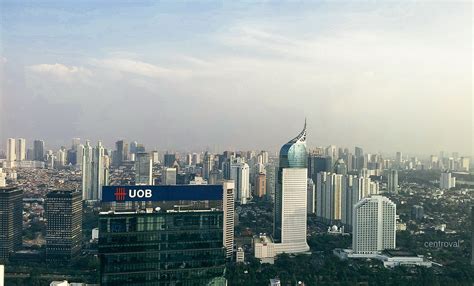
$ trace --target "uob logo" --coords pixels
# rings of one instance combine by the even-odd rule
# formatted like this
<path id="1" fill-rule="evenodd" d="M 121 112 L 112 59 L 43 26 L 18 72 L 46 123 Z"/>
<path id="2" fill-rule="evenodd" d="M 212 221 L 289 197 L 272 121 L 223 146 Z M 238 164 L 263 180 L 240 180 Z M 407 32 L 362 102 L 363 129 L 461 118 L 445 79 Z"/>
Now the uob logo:
<path id="1" fill-rule="evenodd" d="M 124 188 L 118 187 L 120 188 L 116 188 L 116 190 L 114 194 L 116 202 L 117 201 L 121 201 L 125 200 L 126 195 L 126 191 L 125 188 Z"/>

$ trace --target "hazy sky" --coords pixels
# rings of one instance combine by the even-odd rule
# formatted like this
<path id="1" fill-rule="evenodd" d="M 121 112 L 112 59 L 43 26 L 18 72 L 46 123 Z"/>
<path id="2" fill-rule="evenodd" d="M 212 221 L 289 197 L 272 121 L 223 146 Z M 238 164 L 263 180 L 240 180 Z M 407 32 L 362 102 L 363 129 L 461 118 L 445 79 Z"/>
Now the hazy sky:
<path id="1" fill-rule="evenodd" d="M 1 1 L 0 72 L 1 86 L 0 109 L 0 146 L 4 146 L 7 137 L 42 138 L 51 147 L 69 144 L 72 137 L 102 139 L 109 147 L 117 139 L 137 140 L 151 147 L 182 149 L 189 148 L 276 149 L 299 132 L 306 116 L 308 121 L 308 142 L 310 146 L 334 144 L 351 147 L 357 144 L 372 152 L 401 150 L 407 153 L 437 153 L 442 150 L 473 154 L 472 31 L 472 2 L 430 1 L 405 2 L 393 1 L 304 2 L 278 3 L 246 1 L 237 4 L 230 1 L 174 3 L 95 1 Z"/>

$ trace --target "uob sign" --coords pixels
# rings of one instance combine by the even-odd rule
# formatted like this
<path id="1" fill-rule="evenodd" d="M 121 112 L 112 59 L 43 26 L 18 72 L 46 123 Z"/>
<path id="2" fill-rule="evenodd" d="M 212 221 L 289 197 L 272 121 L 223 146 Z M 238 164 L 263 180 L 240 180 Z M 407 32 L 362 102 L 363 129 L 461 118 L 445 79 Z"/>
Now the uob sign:
<path id="1" fill-rule="evenodd" d="M 129 198 L 133 199 L 136 198 L 141 199 L 145 198 L 147 199 L 152 198 L 152 190 L 150 189 L 127 189 L 123 187 L 117 187 L 115 193 L 114 192 L 115 200 L 118 201 L 123 201 L 127 199 L 125 198 Z"/>

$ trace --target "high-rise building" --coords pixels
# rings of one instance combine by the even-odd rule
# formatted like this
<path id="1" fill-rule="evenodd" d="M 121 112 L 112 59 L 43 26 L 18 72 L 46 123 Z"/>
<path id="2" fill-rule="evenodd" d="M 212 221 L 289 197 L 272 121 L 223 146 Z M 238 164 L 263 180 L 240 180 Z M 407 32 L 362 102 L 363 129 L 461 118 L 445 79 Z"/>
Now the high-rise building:
<path id="1" fill-rule="evenodd" d="M 372 254 L 387 249 L 394 249 L 396 245 L 396 206 L 392 201 L 385 197 L 379 195 L 375 195 L 368 198 L 365 198 L 360 201 L 354 206 L 353 217 L 353 238 L 352 243 L 354 253 L 361 254 Z"/>
<path id="2" fill-rule="evenodd" d="M 233 225 L 234 211 L 232 182 L 224 182 L 222 187 L 209 185 L 167 186 L 156 187 L 156 194 L 162 194 L 163 198 L 152 202 L 157 203 L 157 207 L 138 211 L 112 211 L 99 213 L 99 235 L 100 281 L 101 286 L 116 285 L 131 285 L 131 280 L 135 286 L 146 285 L 226 285 L 224 280 L 226 258 L 232 258 L 233 242 Z M 220 198 L 210 195 L 220 188 Z"/>
<path id="3" fill-rule="evenodd" d="M 162 171 L 162 185 L 176 185 L 177 168 L 164 168 Z"/>
<path id="4" fill-rule="evenodd" d="M 398 184 L 398 171 L 395 169 L 391 170 L 390 170 L 388 174 L 388 178 L 387 189 L 388 193 L 398 194 L 399 185 Z"/>
<path id="5" fill-rule="evenodd" d="M 26 140 L 23 138 L 18 138 L 16 143 L 16 160 L 18 161 L 22 161 L 26 160 Z"/>
<path id="6" fill-rule="evenodd" d="M 71 147 L 72 150 L 76 150 L 77 148 L 81 143 L 81 139 L 79 138 L 72 138 L 72 142 Z"/>
<path id="7" fill-rule="evenodd" d="M 7 146 L 6 161 L 8 162 L 12 162 L 16 160 L 16 142 L 14 138 L 8 138 L 7 142 Z"/>
<path id="8" fill-rule="evenodd" d="M 34 160 L 37 161 L 44 161 L 44 147 L 45 145 L 43 140 L 35 140 L 33 149 L 34 151 Z"/>
<path id="9" fill-rule="evenodd" d="M 308 177 L 312 179 L 316 184 L 317 178 L 317 174 L 321 172 L 331 172 L 332 170 L 332 166 L 331 157 L 327 156 L 312 154 L 310 154 L 308 158 Z"/>
<path id="10" fill-rule="evenodd" d="M 309 247 L 306 240 L 307 226 L 307 157 L 308 155 L 306 147 L 306 122 L 304 127 L 300 134 L 281 147 L 279 158 L 279 166 L 277 178 L 275 196 L 274 227 L 275 253 L 296 253 L 309 251 Z"/>
<path id="11" fill-rule="evenodd" d="M 456 178 L 451 176 L 453 175 L 449 172 L 442 172 L 440 176 L 440 189 L 447 190 L 455 187 L 456 179 Z"/>
<path id="12" fill-rule="evenodd" d="M 312 179 L 308 177 L 307 182 L 307 211 L 310 215 L 311 214 L 315 213 L 316 207 L 316 194 L 315 185 Z"/>
<path id="13" fill-rule="evenodd" d="M 200 164 L 200 154 L 196 153 L 193 153 L 192 156 L 192 165 L 194 165 L 194 166 L 198 164 Z"/>
<path id="14" fill-rule="evenodd" d="M 206 152 L 204 156 L 203 167 L 203 178 L 207 180 L 208 179 L 209 179 L 210 172 L 212 171 L 213 167 L 213 156 L 207 152 Z"/>
<path id="15" fill-rule="evenodd" d="M 113 162 L 114 166 L 121 166 L 123 162 L 126 158 L 125 155 L 126 157 L 127 149 L 126 151 L 127 145 L 126 147 L 127 144 L 123 141 L 125 140 L 120 140 L 115 143 L 115 145 L 116 147 L 113 158 Z"/>
<path id="16" fill-rule="evenodd" d="M 337 160 L 334 166 L 334 172 L 337 174 L 346 175 L 348 170 L 347 165 L 342 158 L 341 158 Z"/>
<path id="17" fill-rule="evenodd" d="M 267 187 L 266 193 L 267 199 L 271 201 L 274 201 L 274 197 L 276 184 L 276 179 L 277 167 L 276 167 L 272 164 L 267 164 L 265 168 L 266 172 L 266 189 Z"/>
<path id="18" fill-rule="evenodd" d="M 23 197 L 23 191 L 18 189 L 15 187 L 4 187 L 0 189 L 0 261 L 7 261 L 11 254 L 22 246 L 22 233 L 23 211 L 23 205 L 22 201 Z"/>
<path id="19" fill-rule="evenodd" d="M 166 153 L 168 154 L 164 154 L 164 166 L 167 167 L 173 167 L 173 166 L 176 161 L 176 154 L 172 153 Z"/>
<path id="20" fill-rule="evenodd" d="M 86 141 L 86 145 L 84 146 L 83 165 L 82 169 L 83 193 L 83 200 L 88 200 L 95 201 L 101 199 L 101 191 L 102 187 L 108 184 L 109 171 L 109 167 L 110 163 L 107 155 L 105 155 L 105 150 L 100 141 L 98 143 L 96 147 L 92 148 L 89 141 Z"/>
<path id="21" fill-rule="evenodd" d="M 152 170 L 152 159 L 150 155 L 150 153 L 142 152 L 138 152 L 140 153 L 136 153 L 135 168 L 135 184 L 138 185 L 152 185 L 153 183 Z"/>
<path id="22" fill-rule="evenodd" d="M 74 191 L 52 191 L 47 194 L 45 202 L 45 216 L 47 221 L 46 232 L 46 258 L 48 262 L 52 262 L 61 261 L 68 262 L 80 252 L 82 239 L 82 196 L 80 192 Z"/>
<path id="23" fill-rule="evenodd" d="M 263 198 L 266 194 L 266 174 L 261 172 L 257 174 L 255 182 L 255 195 L 260 198 Z"/>
<path id="24" fill-rule="evenodd" d="M 235 185 L 233 181 L 225 180 L 222 182 L 223 188 L 223 202 L 224 222 L 223 231 L 224 229 L 223 241 L 226 251 L 226 258 L 232 258 L 233 254 L 234 236 L 234 220 L 235 212 L 234 208 L 235 204 L 234 195 L 235 189 Z"/>
<path id="25" fill-rule="evenodd" d="M 411 218 L 415 220 L 418 220 L 423 218 L 424 216 L 424 210 L 423 206 L 418 205 L 414 205 L 411 210 Z"/>
<path id="26" fill-rule="evenodd" d="M 90 200 L 92 196 L 92 155 L 93 157 L 92 147 L 87 139 L 83 149 L 82 164 L 82 190 L 83 200 Z"/>
<path id="27" fill-rule="evenodd" d="M 84 145 L 82 144 L 80 144 L 76 146 L 76 152 L 75 150 L 76 160 L 76 164 L 74 164 L 80 168 L 82 168 L 82 162 L 84 155 Z"/>
<path id="28" fill-rule="evenodd" d="M 241 204 L 246 204 L 247 200 L 251 198 L 250 189 L 250 174 L 249 165 L 241 158 L 235 158 L 230 165 L 230 179 L 235 182 L 235 196 L 236 202 L 239 202 Z"/>

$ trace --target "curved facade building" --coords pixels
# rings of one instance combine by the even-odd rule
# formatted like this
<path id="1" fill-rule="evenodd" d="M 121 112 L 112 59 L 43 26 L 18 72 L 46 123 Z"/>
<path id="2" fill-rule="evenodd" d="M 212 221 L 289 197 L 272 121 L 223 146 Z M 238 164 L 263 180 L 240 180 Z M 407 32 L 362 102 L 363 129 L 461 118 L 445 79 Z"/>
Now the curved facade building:
<path id="1" fill-rule="evenodd" d="M 306 147 L 306 122 L 304 127 L 300 134 L 281 147 L 279 159 L 279 164 L 275 194 L 275 206 L 274 229 L 273 237 L 275 244 L 275 254 L 284 253 L 296 253 L 309 251 L 309 247 L 306 240 L 307 226 L 307 161 L 308 153 Z"/>

